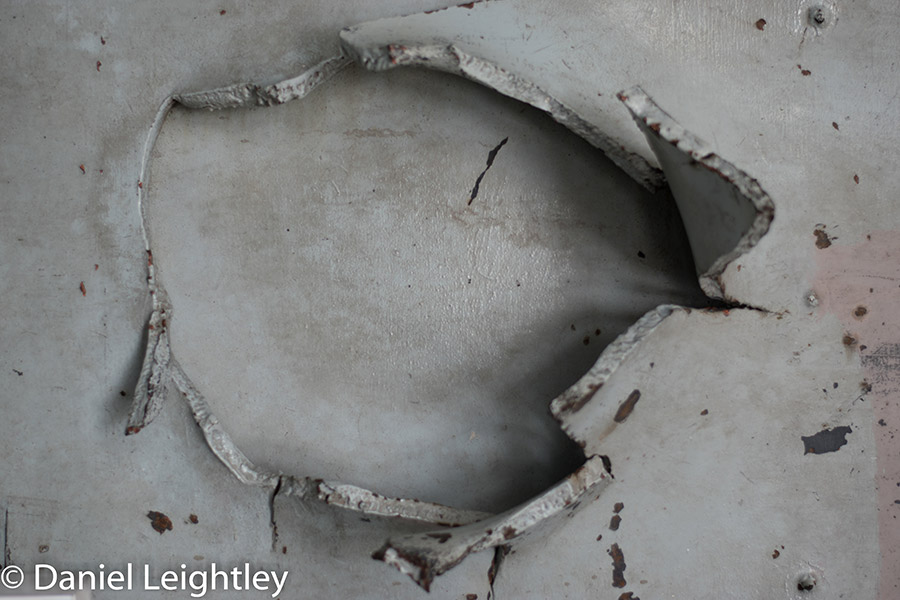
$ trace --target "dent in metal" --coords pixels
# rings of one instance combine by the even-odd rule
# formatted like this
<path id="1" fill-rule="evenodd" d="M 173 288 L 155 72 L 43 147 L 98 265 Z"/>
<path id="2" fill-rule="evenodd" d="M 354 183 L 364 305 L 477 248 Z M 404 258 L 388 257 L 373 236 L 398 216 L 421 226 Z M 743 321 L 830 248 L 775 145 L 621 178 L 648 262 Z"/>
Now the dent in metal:
<path id="1" fill-rule="evenodd" d="M 652 190 L 663 185 L 663 175 L 640 156 L 627 151 L 603 132 L 535 85 L 496 65 L 465 53 L 448 42 L 411 46 L 384 43 L 390 31 L 348 28 L 340 33 L 345 55 L 327 59 L 298 77 L 270 85 L 238 84 L 212 90 L 172 95 L 163 102 L 147 138 L 137 193 L 148 260 L 148 286 L 152 301 L 147 347 L 127 430 L 135 434 L 158 414 L 170 381 L 182 393 L 214 454 L 242 483 L 272 489 L 279 493 L 373 515 L 402 517 L 454 528 L 388 540 L 373 556 L 397 567 L 427 590 L 434 578 L 450 569 L 471 553 L 508 544 L 565 511 L 576 510 L 583 496 L 610 483 L 612 474 L 608 458 L 595 453 L 568 478 L 529 501 L 497 516 L 410 499 L 388 498 L 357 486 L 271 472 L 258 468 L 240 450 L 212 412 L 206 400 L 172 356 L 166 326 L 172 310 L 153 264 L 145 211 L 147 162 L 165 116 L 176 102 L 188 108 L 217 109 L 273 105 L 301 98 L 349 64 L 351 58 L 374 71 L 401 65 L 421 65 L 461 75 L 542 110 L 601 150 L 636 180 Z M 730 262 L 754 246 L 767 231 L 775 210 L 769 198 L 754 179 L 719 157 L 662 111 L 638 87 L 619 95 L 643 130 L 673 190 L 686 227 L 700 275 L 701 288 L 712 297 L 727 298 L 719 277 Z M 603 398 L 602 385 L 649 333 L 680 307 L 662 306 L 644 316 L 604 350 L 594 367 L 579 381 L 550 404 L 551 412 L 566 433 L 583 448 L 592 447 L 628 415 L 621 415 L 623 399 L 631 411 L 640 393 L 636 389 L 628 399 Z M 582 409 L 591 402 L 591 424 L 601 419 L 605 433 L 588 441 Z"/>

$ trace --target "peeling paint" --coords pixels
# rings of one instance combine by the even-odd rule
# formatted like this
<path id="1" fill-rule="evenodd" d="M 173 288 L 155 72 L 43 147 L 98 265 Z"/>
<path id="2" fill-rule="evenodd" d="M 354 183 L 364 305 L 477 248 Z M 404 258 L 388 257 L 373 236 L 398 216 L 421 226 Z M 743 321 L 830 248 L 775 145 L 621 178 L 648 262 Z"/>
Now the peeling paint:
<path id="1" fill-rule="evenodd" d="M 830 429 L 825 429 L 811 436 L 801 436 L 804 446 L 804 454 L 822 454 L 831 452 L 835 452 L 843 446 L 847 444 L 846 436 L 852 432 L 850 426 L 843 426 Z"/>

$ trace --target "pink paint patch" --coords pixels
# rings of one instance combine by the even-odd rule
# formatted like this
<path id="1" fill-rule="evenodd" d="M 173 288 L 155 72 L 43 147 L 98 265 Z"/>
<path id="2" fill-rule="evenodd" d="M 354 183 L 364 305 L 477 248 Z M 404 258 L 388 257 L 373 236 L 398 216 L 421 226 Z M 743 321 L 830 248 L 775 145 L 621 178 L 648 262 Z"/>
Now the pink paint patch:
<path id="1" fill-rule="evenodd" d="M 821 311 L 837 316 L 845 328 L 844 342 L 848 349 L 859 353 L 866 378 L 861 386 L 872 403 L 877 456 L 876 493 L 878 509 L 879 541 L 882 560 L 879 587 L 879 599 L 900 598 L 900 503 L 895 502 L 900 498 L 900 232 L 873 232 L 859 243 L 852 245 L 831 244 L 828 248 L 815 249 L 817 271 L 814 287 Z"/>

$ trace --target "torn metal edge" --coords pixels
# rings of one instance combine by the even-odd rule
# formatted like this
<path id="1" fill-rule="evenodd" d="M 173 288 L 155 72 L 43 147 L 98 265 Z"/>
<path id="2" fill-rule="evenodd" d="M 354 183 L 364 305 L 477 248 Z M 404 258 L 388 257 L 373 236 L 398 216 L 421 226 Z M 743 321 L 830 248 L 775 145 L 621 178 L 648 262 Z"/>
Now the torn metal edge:
<path id="1" fill-rule="evenodd" d="M 324 60 L 300 75 L 271 85 L 239 84 L 213 90 L 171 95 L 162 102 L 146 136 L 136 189 L 142 236 L 147 257 L 147 283 L 151 301 L 151 311 L 147 326 L 147 343 L 125 434 L 136 434 L 159 414 L 171 383 L 175 385 L 188 403 L 210 449 L 238 480 L 245 484 L 278 490 L 283 494 L 309 499 L 375 516 L 396 517 L 455 527 L 472 523 L 489 517 L 490 513 L 462 510 L 416 499 L 390 498 L 356 486 L 306 477 L 287 476 L 257 468 L 237 446 L 222 426 L 205 399 L 172 355 L 168 333 L 168 322 L 172 314 L 172 308 L 154 265 L 146 211 L 150 157 L 166 117 L 175 104 L 181 104 L 187 108 L 211 110 L 275 105 L 302 98 L 352 62 L 342 55 Z"/>
<path id="2" fill-rule="evenodd" d="M 372 557 L 393 566 L 410 577 L 427 592 L 433 580 L 458 564 L 468 555 L 488 548 L 506 545 L 511 541 L 533 532 L 537 526 L 564 512 L 576 510 L 580 504 L 579 500 L 590 491 L 597 491 L 599 486 L 608 484 L 611 480 L 602 457 L 593 455 L 573 473 L 554 486 L 523 504 L 498 515 L 467 526 L 409 535 L 388 540 Z"/>
<path id="3" fill-rule="evenodd" d="M 774 218 L 775 208 L 771 199 L 755 179 L 715 153 L 712 147 L 685 129 L 655 103 L 639 86 L 618 93 L 619 99 L 623 102 L 647 137 L 654 136 L 673 145 L 680 151 L 730 184 L 757 212 L 751 225 L 742 235 L 734 248 L 721 256 L 704 272 L 699 275 L 700 288 L 709 296 L 735 303 L 741 302 L 727 295 L 723 275 L 728 265 L 751 250 L 768 231 Z"/>
<path id="4" fill-rule="evenodd" d="M 600 150 L 621 169 L 648 190 L 655 191 L 665 186 L 664 174 L 638 154 L 628 151 L 599 128 L 531 82 L 510 72 L 496 64 L 465 52 L 448 40 L 412 45 L 393 43 L 388 39 L 371 40 L 359 33 L 360 29 L 379 23 L 373 22 L 343 29 L 339 35 L 343 51 L 368 70 L 381 71 L 400 66 L 420 66 L 461 76 L 481 84 L 507 96 L 530 105 L 547 113 L 556 121 Z"/>
<path id="5" fill-rule="evenodd" d="M 587 440 L 580 439 L 572 430 L 571 423 L 579 411 L 591 400 L 638 345 L 648 336 L 667 318 L 677 311 L 689 311 L 690 309 L 673 305 L 661 305 L 645 314 L 605 348 L 591 369 L 574 384 L 551 402 L 550 411 L 565 433 L 583 448 Z M 612 422 L 611 427 L 616 426 Z"/>
<path id="6" fill-rule="evenodd" d="M 241 83 L 211 90 L 178 94 L 173 96 L 174 100 L 185 107 L 195 109 L 217 110 L 229 108 L 242 108 L 254 106 L 272 106 L 303 98 L 316 87 L 353 63 L 348 57 L 342 54 L 322 61 L 301 75 L 268 85 L 248 83 Z"/>

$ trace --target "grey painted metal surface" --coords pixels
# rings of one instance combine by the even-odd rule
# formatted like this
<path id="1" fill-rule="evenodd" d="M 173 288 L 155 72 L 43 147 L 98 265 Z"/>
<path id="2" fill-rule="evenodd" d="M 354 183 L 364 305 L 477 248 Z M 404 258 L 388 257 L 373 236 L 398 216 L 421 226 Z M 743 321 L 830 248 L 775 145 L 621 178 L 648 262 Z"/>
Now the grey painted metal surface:
<path id="1" fill-rule="evenodd" d="M 429 527 L 306 502 L 281 493 L 279 472 L 341 480 L 386 493 L 497 513 L 541 492 L 575 467 L 579 454 L 545 412 L 548 401 L 584 374 L 578 411 L 562 395 L 563 424 L 590 456 L 606 456 L 615 478 L 567 517 L 505 551 L 476 553 L 433 582 L 432 596 L 586 597 L 893 597 L 899 540 L 892 530 L 896 421 L 897 184 L 892 175 L 898 82 L 893 70 L 899 16 L 890 5 L 651 4 L 614 2 L 589 7 L 573 0 L 561 3 L 490 2 L 358 26 L 362 21 L 423 8 L 369 3 L 284 5 L 264 11 L 206 3 L 141 6 L 31 4 L 4 9 L 0 22 L 12 60 L 5 64 L 2 249 L 7 311 L 0 352 L 9 368 L 3 402 L 4 563 L 82 568 L 135 561 L 158 569 L 244 563 L 291 571 L 287 596 L 420 597 L 424 592 L 368 556 L 386 540 L 414 539 Z M 337 31 L 350 24 L 341 41 L 350 54 L 375 67 L 441 57 L 438 65 L 534 104 L 605 150 L 646 188 L 660 185 L 659 162 L 649 145 L 615 94 L 637 84 L 727 163 L 757 179 L 778 211 L 769 231 L 713 277 L 729 301 L 763 309 L 653 311 L 626 334 L 627 350 L 613 368 L 588 370 L 603 347 L 658 303 L 701 304 L 669 196 L 645 191 L 583 142 L 522 106 L 458 79 L 413 72 L 370 75 L 350 66 L 304 99 L 281 107 L 208 113 L 176 109 L 162 125 L 154 155 L 145 154 L 148 129 L 172 94 L 184 102 L 275 103 L 304 91 L 276 85 L 339 53 Z M 136 202 L 143 194 L 158 269 L 176 313 L 164 326 L 174 351 L 176 385 L 190 393 L 192 380 L 246 456 L 276 478 L 269 490 L 243 486 L 214 458 L 183 404 L 171 401 L 138 436 L 122 436 L 143 353 L 146 263 Z M 169 513 L 175 527 L 161 535 L 149 528 L 148 509 Z M 184 93 L 252 81 L 203 98 Z"/>

